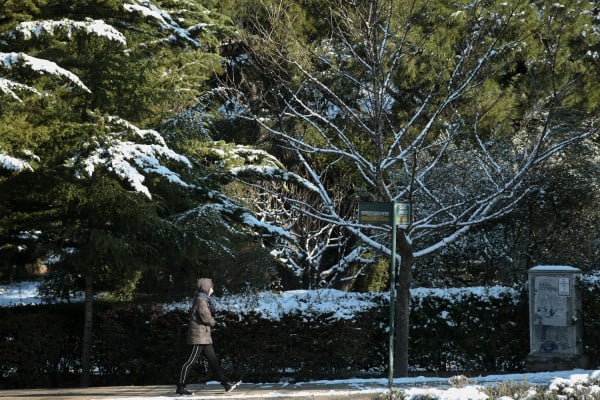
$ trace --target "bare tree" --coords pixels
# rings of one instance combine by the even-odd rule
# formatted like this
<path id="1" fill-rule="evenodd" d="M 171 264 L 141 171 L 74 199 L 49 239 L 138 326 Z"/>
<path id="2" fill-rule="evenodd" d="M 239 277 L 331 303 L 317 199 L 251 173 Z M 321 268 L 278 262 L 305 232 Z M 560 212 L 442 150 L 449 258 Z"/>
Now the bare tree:
<path id="1" fill-rule="evenodd" d="M 508 215 L 523 198 L 534 190 L 527 177 L 568 146 L 598 133 L 598 106 L 593 104 L 574 118 L 573 96 L 585 83 L 585 74 L 579 73 L 593 61 L 585 58 L 568 61 L 566 44 L 588 15 L 575 8 L 515 1 L 503 2 L 476 1 L 449 6 L 443 2 L 414 0 L 405 2 L 391 0 L 327 1 L 328 31 L 315 40 L 306 42 L 292 29 L 299 17 L 286 11 L 285 2 L 257 0 L 263 7 L 245 42 L 253 44 L 252 62 L 266 76 L 260 105 L 249 101 L 242 90 L 234 93 L 239 104 L 251 104 L 246 113 L 280 144 L 281 152 L 294 162 L 288 165 L 293 173 L 278 175 L 281 180 L 298 182 L 306 191 L 280 190 L 276 194 L 291 215 L 309 217 L 322 223 L 311 249 L 328 245 L 324 231 L 357 239 L 343 256 L 360 255 L 363 248 L 376 249 L 390 256 L 389 227 L 361 225 L 356 221 L 358 200 L 394 201 L 409 200 L 415 212 L 411 225 L 397 234 L 398 263 L 395 372 L 402 376 L 408 373 L 408 338 L 411 272 L 417 259 L 450 244 L 473 227 Z M 253 100 L 258 89 L 253 85 Z M 279 218 L 272 210 L 271 219 Z"/>

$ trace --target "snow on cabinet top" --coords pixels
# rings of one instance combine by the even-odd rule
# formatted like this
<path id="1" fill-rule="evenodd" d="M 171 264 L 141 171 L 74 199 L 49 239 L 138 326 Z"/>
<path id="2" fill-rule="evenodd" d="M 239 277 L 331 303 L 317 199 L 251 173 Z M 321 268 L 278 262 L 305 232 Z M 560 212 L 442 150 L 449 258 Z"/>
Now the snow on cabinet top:
<path id="1" fill-rule="evenodd" d="M 539 265 L 529 269 L 529 272 L 555 272 L 553 273 L 560 272 L 579 273 L 582 271 L 578 268 L 570 266 L 552 265 Z"/>

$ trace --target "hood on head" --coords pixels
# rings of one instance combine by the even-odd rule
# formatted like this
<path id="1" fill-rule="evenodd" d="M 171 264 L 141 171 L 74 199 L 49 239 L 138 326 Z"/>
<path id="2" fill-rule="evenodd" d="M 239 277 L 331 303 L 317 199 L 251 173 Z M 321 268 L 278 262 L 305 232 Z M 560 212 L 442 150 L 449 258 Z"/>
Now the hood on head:
<path id="1" fill-rule="evenodd" d="M 208 278 L 199 278 L 197 282 L 197 286 L 198 290 L 208 295 L 210 293 L 210 289 L 214 287 L 213 284 L 212 279 Z"/>

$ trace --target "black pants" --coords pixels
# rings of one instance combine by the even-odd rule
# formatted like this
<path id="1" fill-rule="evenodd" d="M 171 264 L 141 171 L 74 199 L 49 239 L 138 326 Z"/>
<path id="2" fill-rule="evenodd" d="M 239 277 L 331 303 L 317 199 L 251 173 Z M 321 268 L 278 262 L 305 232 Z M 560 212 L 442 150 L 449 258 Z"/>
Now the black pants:
<path id="1" fill-rule="evenodd" d="M 183 365 L 180 373 L 179 384 L 183 386 L 186 384 L 189 372 L 192 366 L 196 363 L 201 353 L 204 353 L 209 365 L 209 367 L 216 376 L 220 383 L 223 384 L 227 382 L 223 369 L 219 365 L 214 349 L 212 344 L 206 344 L 204 345 L 193 345 L 189 358 Z"/>

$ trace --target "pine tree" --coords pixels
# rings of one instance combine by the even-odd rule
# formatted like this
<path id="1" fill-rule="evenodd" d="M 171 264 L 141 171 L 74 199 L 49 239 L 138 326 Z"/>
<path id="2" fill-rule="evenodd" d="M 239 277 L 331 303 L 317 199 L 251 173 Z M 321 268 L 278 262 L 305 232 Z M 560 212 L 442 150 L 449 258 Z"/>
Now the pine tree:
<path id="1" fill-rule="evenodd" d="M 37 259 L 52 260 L 51 268 L 63 273 L 84 276 L 85 312 L 82 358 L 82 385 L 89 385 L 91 351 L 93 296 L 98 289 L 109 290 L 123 298 L 130 298 L 132 289 L 143 274 L 173 276 L 188 280 L 198 272 L 211 273 L 218 256 L 231 253 L 226 243 L 218 246 L 217 240 L 238 239 L 241 243 L 233 247 L 244 253 L 243 241 L 250 241 L 251 230 L 239 224 L 235 235 L 228 225 L 245 214 L 244 208 L 218 193 L 219 183 L 212 183 L 188 145 L 178 144 L 178 154 L 152 126 L 187 109 L 207 87 L 206 80 L 222 66 L 217 51 L 219 41 L 231 32 L 227 19 L 202 7 L 199 3 L 186 2 L 185 6 L 169 1 L 65 1 L 4 2 L 0 17 L 0 224 L 0 247 L 10 265 Z M 192 222 L 206 203 L 217 199 L 229 205 L 216 220 L 224 233 L 214 238 L 215 230 L 198 232 Z M 248 278 L 261 277 L 249 269 L 244 276 Z M 215 277 L 232 278 L 230 271 Z M 203 261 L 205 254 L 212 254 L 214 258 Z"/>

